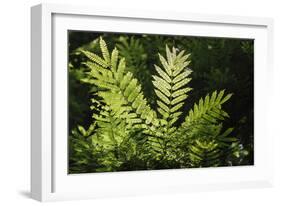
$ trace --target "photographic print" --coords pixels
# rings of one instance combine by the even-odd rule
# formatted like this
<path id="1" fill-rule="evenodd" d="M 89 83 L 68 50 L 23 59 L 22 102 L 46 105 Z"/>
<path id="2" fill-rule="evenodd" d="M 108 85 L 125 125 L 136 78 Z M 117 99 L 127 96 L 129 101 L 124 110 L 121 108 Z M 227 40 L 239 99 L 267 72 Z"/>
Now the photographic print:
<path id="1" fill-rule="evenodd" d="M 68 174 L 148 170 L 237 166 L 254 165 L 254 39 L 248 39 L 147 34 L 114 33 L 70 30 L 68 34 L 68 162 Z"/>

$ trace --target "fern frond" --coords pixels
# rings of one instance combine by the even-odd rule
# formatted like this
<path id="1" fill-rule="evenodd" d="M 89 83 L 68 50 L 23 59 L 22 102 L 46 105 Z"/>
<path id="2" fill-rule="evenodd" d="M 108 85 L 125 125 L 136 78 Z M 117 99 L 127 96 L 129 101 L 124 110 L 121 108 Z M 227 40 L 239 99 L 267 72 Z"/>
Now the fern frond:
<path id="1" fill-rule="evenodd" d="M 206 121 L 212 123 L 216 123 L 219 121 L 223 120 L 230 116 L 221 108 L 222 104 L 223 104 L 231 98 L 232 94 L 228 94 L 224 97 L 224 90 L 223 90 L 218 93 L 215 90 L 212 94 L 210 99 L 209 93 L 204 100 L 201 98 L 198 103 L 195 103 L 193 109 L 191 109 L 185 119 L 185 122 L 181 126 L 186 127 L 193 122 L 200 121 Z"/>
<path id="2" fill-rule="evenodd" d="M 150 124 L 157 127 L 159 124 L 156 114 L 150 107 L 147 103 L 141 90 L 141 87 L 136 78 L 134 78 L 132 73 L 125 70 L 126 66 L 124 57 L 123 59 L 122 57 L 118 63 L 118 53 L 117 49 L 114 49 L 110 57 L 106 44 L 102 38 L 100 40 L 100 45 L 102 52 L 103 58 L 100 57 L 90 52 L 83 52 L 89 59 L 93 61 L 93 64 L 87 64 L 91 70 L 92 76 L 94 78 L 93 83 L 100 88 L 107 89 L 104 91 L 97 94 L 103 98 L 104 102 L 110 107 L 113 112 L 118 113 L 123 118 L 125 118 L 126 122 L 131 125 L 135 125 L 137 127 L 145 127 L 149 128 Z M 139 118 L 137 119 L 135 118 L 129 119 L 133 116 L 127 115 L 131 113 L 135 115 Z"/>
<path id="3" fill-rule="evenodd" d="M 110 56 L 107 46 L 105 42 L 101 36 L 100 39 L 100 48 L 102 52 L 103 57 L 105 61 L 108 65 L 111 63 Z"/>
<path id="4" fill-rule="evenodd" d="M 186 78 L 191 74 L 191 70 L 185 67 L 190 63 L 186 62 L 188 55 L 184 56 L 184 52 L 180 52 L 178 56 L 174 47 L 171 52 L 166 44 L 166 60 L 160 53 L 159 57 L 162 68 L 156 65 L 155 64 L 155 68 L 158 74 L 153 76 L 154 81 L 153 82 L 155 92 L 158 98 L 157 105 L 158 103 L 159 108 L 157 109 L 160 114 L 162 118 L 168 121 L 169 126 L 172 126 L 177 120 L 179 115 L 177 115 L 174 113 L 184 105 L 183 101 L 188 97 L 187 93 L 192 89 L 186 86 L 190 82 L 191 78 Z"/>
<path id="5" fill-rule="evenodd" d="M 117 70 L 118 56 L 118 51 L 115 47 L 113 51 L 112 50 L 111 59 L 111 67 L 113 72 L 115 73 Z"/>
<path id="6" fill-rule="evenodd" d="M 109 66 L 107 61 L 106 61 L 97 55 L 91 52 L 83 50 L 81 50 L 82 53 L 91 60 L 96 63 L 105 68 L 107 68 Z"/>
<path id="7" fill-rule="evenodd" d="M 121 58 L 120 62 L 119 62 L 117 71 L 116 75 L 116 79 L 119 81 L 121 81 L 124 75 L 125 70 L 126 66 L 125 58 Z"/>

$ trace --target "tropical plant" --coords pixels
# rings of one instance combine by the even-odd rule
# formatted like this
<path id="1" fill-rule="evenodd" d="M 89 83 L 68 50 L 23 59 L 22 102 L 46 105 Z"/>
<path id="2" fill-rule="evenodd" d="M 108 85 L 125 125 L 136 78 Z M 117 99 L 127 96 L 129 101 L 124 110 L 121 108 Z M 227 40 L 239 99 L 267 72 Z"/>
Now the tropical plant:
<path id="1" fill-rule="evenodd" d="M 156 110 L 152 109 L 142 90 L 142 86 L 137 79 L 126 65 L 126 56 L 130 55 L 122 53 L 120 58 L 117 47 L 110 53 L 104 40 L 100 38 L 99 43 L 102 56 L 81 48 L 80 52 L 88 59 L 83 63 L 88 69 L 86 73 L 88 83 L 97 89 L 92 92 L 91 107 L 93 114 L 93 122 L 87 130 L 80 126 L 73 130 L 70 139 L 70 173 L 132 170 L 151 169 L 203 167 L 232 165 L 231 159 L 227 158 L 233 155 L 242 154 L 243 148 L 239 147 L 239 141 L 232 134 L 233 128 L 224 128 L 223 121 L 229 116 L 222 106 L 231 98 L 232 94 L 225 94 L 224 90 L 213 92 L 200 99 L 188 112 L 182 110 L 188 99 L 189 94 L 192 89 L 188 86 L 191 79 L 192 70 L 188 67 L 190 63 L 190 54 L 186 54 L 185 50 L 179 51 L 174 47 L 170 49 L 166 45 L 166 58 L 162 54 L 158 54 L 161 65 L 154 65 L 156 72 L 152 77 L 156 102 Z M 139 47 L 139 42 L 134 44 Z M 118 48 L 123 49 L 119 44 Z"/>

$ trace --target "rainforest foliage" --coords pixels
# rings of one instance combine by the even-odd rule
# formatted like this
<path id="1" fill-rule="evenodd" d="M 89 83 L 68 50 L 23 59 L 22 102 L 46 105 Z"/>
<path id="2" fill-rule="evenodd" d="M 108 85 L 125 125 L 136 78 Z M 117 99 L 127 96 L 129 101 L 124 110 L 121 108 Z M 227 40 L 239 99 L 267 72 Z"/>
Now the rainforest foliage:
<path id="1" fill-rule="evenodd" d="M 253 165 L 253 40 L 241 40 L 143 35 L 109 34 L 70 32 L 69 37 L 69 173 L 80 173 L 164 169 L 209 167 L 243 165 Z"/>

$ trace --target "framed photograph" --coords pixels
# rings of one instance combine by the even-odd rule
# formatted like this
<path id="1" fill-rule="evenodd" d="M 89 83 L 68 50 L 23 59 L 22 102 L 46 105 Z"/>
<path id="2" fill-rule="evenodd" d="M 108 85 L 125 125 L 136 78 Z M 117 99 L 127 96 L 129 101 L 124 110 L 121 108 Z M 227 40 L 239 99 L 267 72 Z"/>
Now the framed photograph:
<path id="1" fill-rule="evenodd" d="M 181 13 L 168 13 L 83 7 L 47 4 L 31 7 L 32 71 L 32 110 L 31 193 L 33 198 L 42 201 L 106 197 L 144 194 L 218 190 L 272 186 L 272 147 L 273 135 L 268 128 L 268 123 L 273 73 L 272 64 L 272 20 L 267 18 L 223 16 Z"/>

